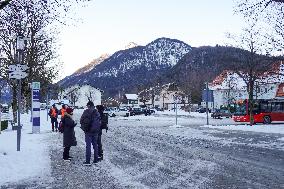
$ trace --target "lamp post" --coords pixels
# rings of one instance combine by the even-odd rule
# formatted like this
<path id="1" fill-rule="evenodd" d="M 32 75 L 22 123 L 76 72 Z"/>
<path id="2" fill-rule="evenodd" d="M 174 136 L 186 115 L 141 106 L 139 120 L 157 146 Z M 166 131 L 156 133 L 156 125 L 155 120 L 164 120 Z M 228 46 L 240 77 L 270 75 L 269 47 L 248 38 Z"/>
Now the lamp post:
<path id="1" fill-rule="evenodd" d="M 209 114 L 208 109 L 208 82 L 204 83 L 206 84 L 206 98 L 205 96 L 206 100 L 206 115 L 207 125 L 209 125 L 209 121 L 208 112 Z M 205 52 L 202 52 L 201 56 L 202 60 L 201 58 L 202 64 L 203 66 L 204 62 L 204 56 Z"/>
<path id="2" fill-rule="evenodd" d="M 209 121 L 208 110 L 208 82 L 206 82 L 206 113 L 207 121 L 207 125 L 209 125 Z"/>
<path id="3" fill-rule="evenodd" d="M 175 109 L 176 113 L 175 111 L 176 115 L 175 113 L 176 121 L 176 126 L 177 124 L 177 93 L 175 93 L 174 98 L 175 105 Z"/>

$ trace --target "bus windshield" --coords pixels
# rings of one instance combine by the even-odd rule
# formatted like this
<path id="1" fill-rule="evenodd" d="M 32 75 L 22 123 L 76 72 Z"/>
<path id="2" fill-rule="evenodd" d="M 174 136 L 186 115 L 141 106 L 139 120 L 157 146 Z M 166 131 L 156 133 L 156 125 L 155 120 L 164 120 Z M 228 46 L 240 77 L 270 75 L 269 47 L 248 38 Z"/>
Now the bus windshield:
<path id="1" fill-rule="evenodd" d="M 236 110 L 234 114 L 234 115 L 239 116 L 243 115 L 247 115 L 247 111 L 246 104 L 239 104 L 236 106 Z"/>

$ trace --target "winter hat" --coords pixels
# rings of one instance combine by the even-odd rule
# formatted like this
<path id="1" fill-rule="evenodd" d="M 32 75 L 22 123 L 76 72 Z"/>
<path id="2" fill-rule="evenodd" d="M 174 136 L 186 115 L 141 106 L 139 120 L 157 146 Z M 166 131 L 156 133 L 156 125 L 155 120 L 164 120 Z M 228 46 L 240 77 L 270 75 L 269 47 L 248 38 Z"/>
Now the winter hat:
<path id="1" fill-rule="evenodd" d="M 94 103 L 92 101 L 88 101 L 87 106 L 92 106 L 90 107 L 94 106 Z"/>
<path id="2" fill-rule="evenodd" d="M 69 107 L 66 109 L 67 114 L 68 113 L 69 114 L 73 113 L 73 109 Z"/>

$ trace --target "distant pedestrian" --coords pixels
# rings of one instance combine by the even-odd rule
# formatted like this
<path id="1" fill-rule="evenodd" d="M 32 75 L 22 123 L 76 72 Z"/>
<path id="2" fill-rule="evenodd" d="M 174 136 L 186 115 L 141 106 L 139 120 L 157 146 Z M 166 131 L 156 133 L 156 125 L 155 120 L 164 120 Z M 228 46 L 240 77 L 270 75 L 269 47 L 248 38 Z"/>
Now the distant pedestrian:
<path id="1" fill-rule="evenodd" d="M 68 108 L 66 104 L 63 104 L 61 110 L 60 108 L 61 121 L 65 115 L 66 109 Z"/>
<path id="2" fill-rule="evenodd" d="M 84 111 L 80 119 L 80 121 L 81 127 L 85 134 L 86 152 L 86 161 L 82 164 L 87 166 L 91 165 L 90 161 L 91 157 L 91 145 L 93 146 L 94 152 L 94 158 L 93 163 L 97 163 L 98 161 L 98 144 L 97 144 L 99 132 L 100 132 L 100 127 L 101 123 L 100 119 L 100 115 L 97 110 L 96 110 L 93 102 L 91 101 L 90 100 L 87 104 L 87 109 L 85 110 Z"/>
<path id="3" fill-rule="evenodd" d="M 108 114 L 103 112 L 105 109 L 103 105 L 97 105 L 96 107 L 100 115 L 101 119 L 101 124 L 100 131 L 98 135 L 98 160 L 103 160 L 103 155 L 102 138 L 102 130 L 105 129 L 107 133 L 108 127 Z"/>
<path id="4" fill-rule="evenodd" d="M 63 128 L 63 144 L 64 150 L 63 155 L 63 159 L 67 161 L 70 161 L 72 158 L 69 153 L 71 146 L 75 146 L 77 145 L 77 141 L 76 140 L 74 128 L 76 125 L 76 124 L 72 117 L 73 115 L 73 109 L 71 108 L 67 108 L 64 116 L 62 120 Z"/>
<path id="5" fill-rule="evenodd" d="M 51 119 L 52 128 L 52 132 L 54 132 L 54 127 L 55 129 L 56 133 L 58 130 L 58 122 L 57 118 L 58 120 L 58 115 L 59 111 L 54 103 L 50 109 L 49 114 L 49 115 Z"/>

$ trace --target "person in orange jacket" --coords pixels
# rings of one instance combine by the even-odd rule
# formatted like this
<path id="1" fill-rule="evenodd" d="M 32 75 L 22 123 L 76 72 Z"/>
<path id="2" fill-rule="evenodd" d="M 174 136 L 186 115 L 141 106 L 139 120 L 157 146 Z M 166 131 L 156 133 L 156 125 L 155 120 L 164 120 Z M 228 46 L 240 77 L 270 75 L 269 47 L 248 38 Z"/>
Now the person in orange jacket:
<path id="1" fill-rule="evenodd" d="M 54 103 L 50 109 L 49 114 L 49 115 L 51 119 L 52 128 L 52 132 L 54 132 L 54 127 L 56 132 L 58 131 L 58 122 L 57 120 L 59 111 L 58 110 L 55 104 Z"/>
<path id="2" fill-rule="evenodd" d="M 67 108 L 67 105 L 65 104 L 63 104 L 61 110 L 60 108 L 61 121 L 63 119 Z"/>

